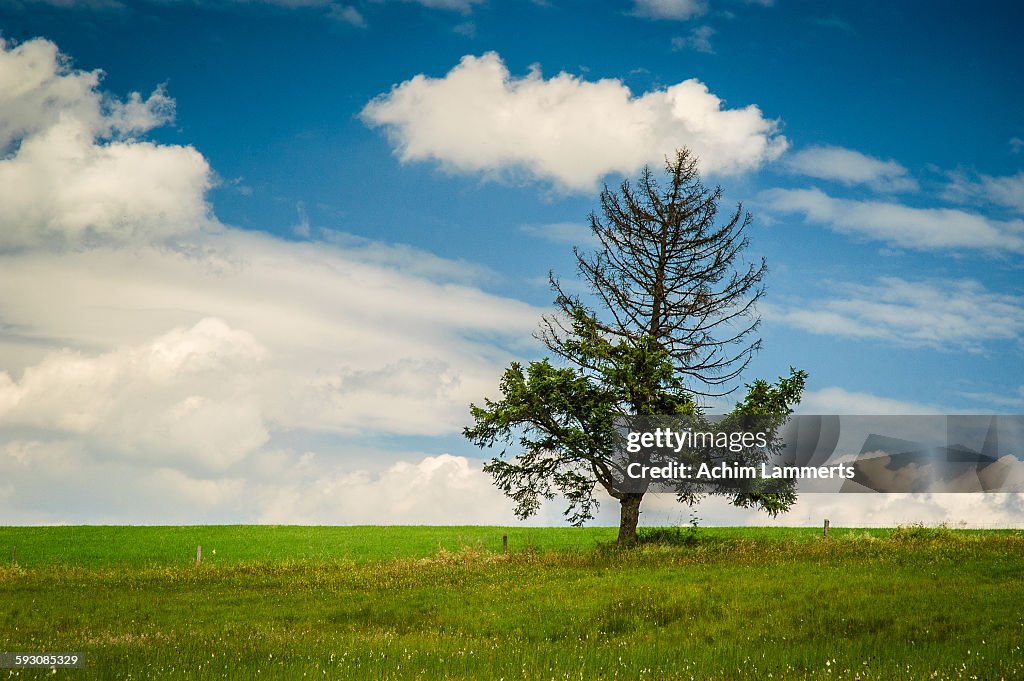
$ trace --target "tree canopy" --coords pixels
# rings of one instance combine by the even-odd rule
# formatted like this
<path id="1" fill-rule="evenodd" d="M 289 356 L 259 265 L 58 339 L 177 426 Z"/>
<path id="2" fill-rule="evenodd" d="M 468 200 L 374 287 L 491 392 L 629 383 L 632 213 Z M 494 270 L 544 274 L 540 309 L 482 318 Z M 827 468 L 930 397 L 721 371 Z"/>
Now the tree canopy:
<path id="1" fill-rule="evenodd" d="M 704 423 L 704 399 L 726 395 L 760 346 L 756 303 L 764 293 L 765 261 L 743 262 L 751 216 L 740 205 L 722 225 L 715 225 L 722 190 L 706 188 L 699 179 L 696 159 L 684 148 L 666 161 L 664 182 L 646 167 L 635 185 L 625 180 L 616 192 L 606 187 L 600 197 L 601 214 L 590 215 L 590 227 L 599 244 L 591 254 L 575 248 L 578 271 L 590 292 L 590 307 L 580 296 L 570 295 L 552 274 L 556 312 L 543 318 L 538 337 L 556 358 L 509 366 L 500 383 L 501 398 L 470 406 L 474 424 L 463 431 L 478 446 L 515 445 L 517 452 L 504 451 L 485 466 L 499 488 L 516 502 L 516 513 L 524 519 L 537 511 L 542 501 L 560 495 L 567 501 L 566 517 L 576 525 L 595 517 L 598 487 L 620 502 L 620 543 L 634 540 L 645 488 L 625 490 L 621 487 L 622 418 L 653 416 L 683 416 Z M 750 416 L 777 429 L 799 400 L 807 374 L 793 370 L 775 383 L 756 380 L 723 421 L 725 427 Z M 704 494 L 729 494 L 736 505 L 759 508 L 773 514 L 786 510 L 796 499 L 792 486 L 759 490 L 756 485 L 739 491 L 704 485 L 684 485 L 675 490 L 681 502 L 695 503 Z M 755 459 L 772 456 L 771 446 L 752 453 Z"/>

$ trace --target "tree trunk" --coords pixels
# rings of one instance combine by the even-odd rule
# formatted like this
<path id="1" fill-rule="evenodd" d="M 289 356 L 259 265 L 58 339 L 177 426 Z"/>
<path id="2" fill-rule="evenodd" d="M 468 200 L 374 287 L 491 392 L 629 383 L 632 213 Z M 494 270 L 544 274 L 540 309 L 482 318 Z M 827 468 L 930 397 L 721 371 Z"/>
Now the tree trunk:
<path id="1" fill-rule="evenodd" d="M 636 532 L 638 524 L 640 511 L 639 509 L 643 495 L 635 493 L 633 494 L 625 494 L 620 500 L 620 523 L 617 543 L 621 545 L 630 544 L 636 541 Z"/>

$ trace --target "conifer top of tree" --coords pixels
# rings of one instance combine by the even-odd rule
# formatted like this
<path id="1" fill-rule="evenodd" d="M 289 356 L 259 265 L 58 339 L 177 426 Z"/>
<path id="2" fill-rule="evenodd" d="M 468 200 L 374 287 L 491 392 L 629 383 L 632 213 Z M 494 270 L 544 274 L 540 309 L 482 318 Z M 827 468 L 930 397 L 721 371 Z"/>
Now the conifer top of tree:
<path id="1" fill-rule="evenodd" d="M 597 317 L 598 330 L 612 340 L 624 340 L 634 345 L 644 337 L 669 355 L 677 372 L 686 379 L 687 388 L 693 395 L 718 396 L 731 392 L 729 384 L 741 374 L 762 344 L 755 336 L 760 322 L 755 305 L 763 294 L 767 265 L 763 258 L 751 264 L 741 261 L 748 242 L 745 232 L 752 219 L 740 204 L 722 225 L 716 225 L 722 190 L 706 188 L 699 176 L 696 159 L 685 147 L 665 162 L 666 180 L 662 181 L 646 167 L 635 184 L 624 180 L 617 192 L 606 187 L 600 197 L 601 213 L 590 215 L 590 227 L 599 244 L 592 255 L 574 247 L 579 273 L 603 309 Z M 539 337 L 551 351 L 573 364 L 589 369 L 587 359 L 566 349 L 574 310 L 583 306 L 578 297 L 565 293 L 558 279 L 551 277 L 560 314 L 545 316 Z"/>

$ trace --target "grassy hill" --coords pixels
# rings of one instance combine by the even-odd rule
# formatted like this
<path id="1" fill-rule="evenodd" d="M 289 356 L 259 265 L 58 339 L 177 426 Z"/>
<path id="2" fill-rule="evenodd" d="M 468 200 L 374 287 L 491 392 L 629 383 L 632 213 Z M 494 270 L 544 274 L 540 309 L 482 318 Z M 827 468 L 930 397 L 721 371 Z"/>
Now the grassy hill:
<path id="1" fill-rule="evenodd" d="M 56 678 L 95 679 L 157 678 L 406 679 L 1024 679 L 1024 533 L 1018 531 L 834 530 L 827 544 L 811 529 L 716 529 L 667 534 L 672 543 L 618 550 L 610 545 L 615 529 L 509 529 L 482 527 L 104 527 L 0 528 L 0 550 L 18 544 L 18 566 L 0 566 L 0 649 L 11 651 L 85 651 L 87 668 L 57 672 Z M 18 670 L 22 678 L 53 677 L 48 670 Z M 510 554 L 501 555 L 501 533 L 509 534 Z M 204 563 L 194 566 L 195 545 L 202 543 Z"/>

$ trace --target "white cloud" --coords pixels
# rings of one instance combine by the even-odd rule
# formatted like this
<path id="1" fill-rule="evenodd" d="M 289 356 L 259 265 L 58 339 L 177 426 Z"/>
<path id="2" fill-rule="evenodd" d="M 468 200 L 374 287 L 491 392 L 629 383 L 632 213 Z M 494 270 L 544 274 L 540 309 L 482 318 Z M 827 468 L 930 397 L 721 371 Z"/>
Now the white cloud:
<path id="1" fill-rule="evenodd" d="M 710 40 L 717 32 L 711 27 L 706 25 L 702 25 L 691 30 L 688 37 L 673 37 L 671 42 L 673 50 L 677 51 L 688 48 L 706 54 L 713 54 L 714 50 Z"/>
<path id="2" fill-rule="evenodd" d="M 265 421 L 281 429 L 303 428 L 339 432 L 376 431 L 412 434 L 442 434 L 457 430 L 467 417 L 467 404 L 492 391 L 502 366 L 511 356 L 502 346 L 528 343 L 541 311 L 525 304 L 487 294 L 470 286 L 415 272 L 415 252 L 397 251 L 390 264 L 383 264 L 379 245 L 365 255 L 357 248 L 345 250 L 322 243 L 286 243 L 267 236 L 231 230 L 203 240 L 207 252 L 180 253 L 163 249 L 95 249 L 84 252 L 19 254 L 0 258 L 0 289 L 21 291 L 20 297 L 0 299 L 0 318 L 20 334 L 0 341 L 0 347 L 15 371 L 48 362 L 46 338 L 63 347 L 97 349 L 82 361 L 104 363 L 103 356 L 123 346 L 144 347 L 173 327 L 190 327 L 207 317 L 222 320 L 227 328 L 249 334 L 268 354 L 247 376 Z M 54 402 L 52 411 L 68 410 L 71 405 Z M 211 373 L 208 380 L 218 382 L 223 378 Z"/>
<path id="3" fill-rule="evenodd" d="M 259 523 L 322 523 L 327 519 L 348 524 L 407 524 L 426 525 L 463 524 L 484 525 L 516 522 L 511 512 L 512 504 L 493 484 L 491 477 L 482 471 L 481 465 L 464 457 L 444 454 L 425 457 L 418 461 L 398 461 L 378 474 L 360 470 L 323 477 L 311 482 L 296 482 L 263 490 L 267 497 L 260 506 Z"/>
<path id="4" fill-rule="evenodd" d="M 63 122 L 23 142 L 15 157 L 0 162 L 0 248 L 77 246 L 104 243 L 123 243 L 179 235 L 184 228 L 197 229 L 207 225 L 208 206 L 202 198 L 210 183 L 209 167 L 199 153 L 188 147 L 167 147 L 145 142 L 95 144 L 76 122 Z"/>
<path id="5" fill-rule="evenodd" d="M 805 391 L 795 411 L 796 414 L 811 415 L 925 415 L 953 413 L 964 413 L 960 410 L 936 405 L 898 399 L 865 392 L 851 391 L 838 386 L 832 386 L 819 389 Z M 733 407 L 735 399 L 719 398 L 705 403 L 708 413 L 726 413 Z"/>
<path id="6" fill-rule="evenodd" d="M 266 351 L 249 334 L 231 329 L 219 319 L 204 319 L 189 329 L 177 328 L 141 346 L 123 348 L 91 357 L 69 349 L 47 355 L 39 364 L 26 368 L 17 382 L 6 372 L 0 372 L 0 426 L 7 428 L 32 428 L 67 435 L 119 456 L 219 468 L 235 462 L 266 442 L 268 435 L 256 400 L 254 376 Z"/>
<path id="7" fill-rule="evenodd" d="M 1001 408 L 1010 408 L 1018 411 L 1024 407 L 1024 385 L 1020 385 L 1015 391 L 1002 393 L 990 392 L 971 392 L 967 391 L 959 393 L 962 396 L 976 402 Z"/>
<path id="8" fill-rule="evenodd" d="M 849 391 L 840 387 L 833 386 L 817 390 L 805 392 L 799 406 L 797 413 L 827 415 L 923 415 L 947 413 L 942 408 L 932 405 L 895 399 L 864 392 Z"/>
<path id="9" fill-rule="evenodd" d="M 635 97 L 620 80 L 586 81 L 565 72 L 546 80 L 537 67 L 521 78 L 512 77 L 500 57 L 492 52 L 479 57 L 466 56 L 442 79 L 418 75 L 369 102 L 360 115 L 368 125 L 384 127 L 403 162 L 434 160 L 450 171 L 482 174 L 489 178 L 520 176 L 550 181 L 565 191 L 589 192 L 609 173 L 632 174 L 645 164 L 661 165 L 666 155 L 685 145 L 701 158 L 702 171 L 728 175 L 751 170 L 782 155 L 788 142 L 755 105 L 731 110 L 701 82 L 693 79 Z"/>
<path id="10" fill-rule="evenodd" d="M 327 15 L 334 19 L 351 25 L 360 28 L 367 28 L 367 23 L 363 15 L 354 6 L 348 5 L 343 6 L 339 5 L 332 5 Z"/>
<path id="11" fill-rule="evenodd" d="M 472 21 L 464 21 L 466 22 L 461 22 L 453 27 L 453 31 L 458 34 L 471 39 L 476 37 L 477 29 L 476 23 Z"/>
<path id="12" fill-rule="evenodd" d="M 525 224 L 520 227 L 522 232 L 553 242 L 588 247 L 597 246 L 600 242 L 587 224 L 569 222 L 559 222 L 561 223 L 537 224 Z"/>
<path id="13" fill-rule="evenodd" d="M 193 517 L 209 517 L 207 514 L 235 506 L 244 498 L 246 487 L 245 480 L 241 478 L 205 478 L 192 476 L 172 468 L 159 468 L 141 476 L 137 483 L 141 491 L 151 498 L 174 499 L 193 510 Z M 167 522 L 165 515 L 161 522 Z"/>
<path id="14" fill-rule="evenodd" d="M 418 4 L 428 8 L 452 10 L 464 13 L 471 11 L 475 5 L 482 4 L 485 0 L 404 0 L 402 1 Z"/>
<path id="15" fill-rule="evenodd" d="M 38 133 L 56 123 L 62 115 L 68 115 L 97 130 L 103 127 L 99 96 L 95 92 L 100 76 L 100 72 L 72 72 L 64 66 L 53 43 L 39 39 L 14 46 L 0 40 L 0 113 L 0 150 L 8 151 L 12 141 Z"/>
<path id="16" fill-rule="evenodd" d="M 72 70 L 50 42 L 38 38 L 12 47 L 0 41 L 0 149 L 10 151 L 0 158 L 0 250 L 29 247 L 63 248 L 102 243 L 148 242 L 214 226 L 204 194 L 211 184 L 211 172 L 204 158 L 192 147 L 159 145 L 130 138 L 168 121 L 173 115 L 173 103 L 160 88 L 145 100 L 135 92 L 125 102 L 101 95 L 98 90 L 99 73 Z"/>
<path id="17" fill-rule="evenodd" d="M 802 496 L 792 511 L 779 517 L 782 523 L 821 525 L 823 518 L 829 518 L 833 527 L 889 527 L 919 523 L 934 526 L 945 523 L 953 527 L 1022 527 L 1021 494 L 950 493 L 930 494 L 851 494 L 815 494 Z M 759 524 L 770 524 L 766 518 Z"/>
<path id="18" fill-rule="evenodd" d="M 965 171 L 949 172 L 950 182 L 945 191 L 945 198 L 961 202 L 986 202 L 1010 209 L 1019 214 L 1024 214 L 1024 171 L 1008 176 L 993 176 L 982 174 L 973 179 Z"/>
<path id="19" fill-rule="evenodd" d="M 974 249 L 996 254 L 1003 252 L 1024 253 L 1024 220 L 999 221 L 961 210 L 941 208 L 916 208 L 890 202 L 836 199 L 817 189 L 773 189 L 761 193 L 758 200 L 770 211 L 787 214 L 801 214 L 806 221 L 825 225 L 838 232 L 865 236 L 883 241 L 892 245 L 915 250 L 943 250 Z"/>
<path id="20" fill-rule="evenodd" d="M 513 504 L 495 486 L 479 460 L 448 454 L 427 455 L 413 452 L 372 454 L 372 460 L 364 462 L 352 455 L 341 458 L 311 452 L 261 451 L 224 470 L 181 471 L 180 467 L 156 465 L 142 467 L 131 461 L 100 458 L 79 443 L 27 440 L 0 441 L 0 479 L 19 482 L 8 491 L 0 487 L 0 512 L 8 522 L 19 524 L 56 523 L 107 523 L 192 524 L 228 522 L 331 524 L 514 524 Z M 552 503 L 528 524 L 558 524 L 561 509 Z"/>
<path id="21" fill-rule="evenodd" d="M 658 19 L 682 21 L 705 14 L 708 10 L 708 3 L 704 0 L 634 0 L 634 6 L 632 12 L 635 16 L 653 19 Z"/>
<path id="22" fill-rule="evenodd" d="M 1024 171 L 1011 176 L 996 177 L 985 175 L 981 176 L 981 183 L 984 196 L 996 204 L 1013 209 L 1019 213 L 1024 213 Z"/>
<path id="23" fill-rule="evenodd" d="M 169 466 L 140 467 L 128 461 L 97 458 L 77 443 L 25 440 L 0 442 L 0 479 L 19 481 L 9 491 L 0 486 L 0 512 L 8 522 L 19 524 L 56 523 L 104 523 L 193 524 L 221 522 L 340 524 L 514 524 L 513 504 L 496 489 L 479 461 L 446 454 L 430 456 L 408 453 L 366 466 L 354 461 L 339 462 L 311 453 L 276 452 L 256 454 L 226 470 L 188 472 Z M 552 524 L 558 521 L 558 508 L 547 508 L 531 524 Z"/>
<path id="24" fill-rule="evenodd" d="M 378 242 L 364 237 L 337 231 L 320 229 L 317 234 L 322 240 L 338 247 L 340 251 L 354 255 L 362 262 L 400 270 L 404 273 L 447 282 L 470 284 L 496 280 L 499 276 L 487 267 L 471 262 L 440 257 L 432 253 L 403 244 Z M 299 231 L 309 230 L 308 219 L 302 216 Z"/>
<path id="25" fill-rule="evenodd" d="M 801 150 L 787 157 L 786 164 L 792 171 L 815 178 L 833 181 L 849 186 L 856 185 L 866 185 L 876 191 L 889 192 L 915 191 L 918 186 L 905 167 L 894 160 L 882 160 L 853 150 L 835 146 L 813 146 Z"/>
<path id="26" fill-rule="evenodd" d="M 900 346 L 923 347 L 954 351 L 963 350 L 977 352 L 990 342 L 1019 340 L 1024 332 L 1024 299 L 989 291 L 976 281 L 962 280 L 943 282 L 913 282 L 894 277 L 883 277 L 873 284 L 848 283 L 837 286 L 843 296 L 780 306 L 762 305 L 765 320 L 771 323 L 781 323 L 817 334 L 881 340 Z"/>

